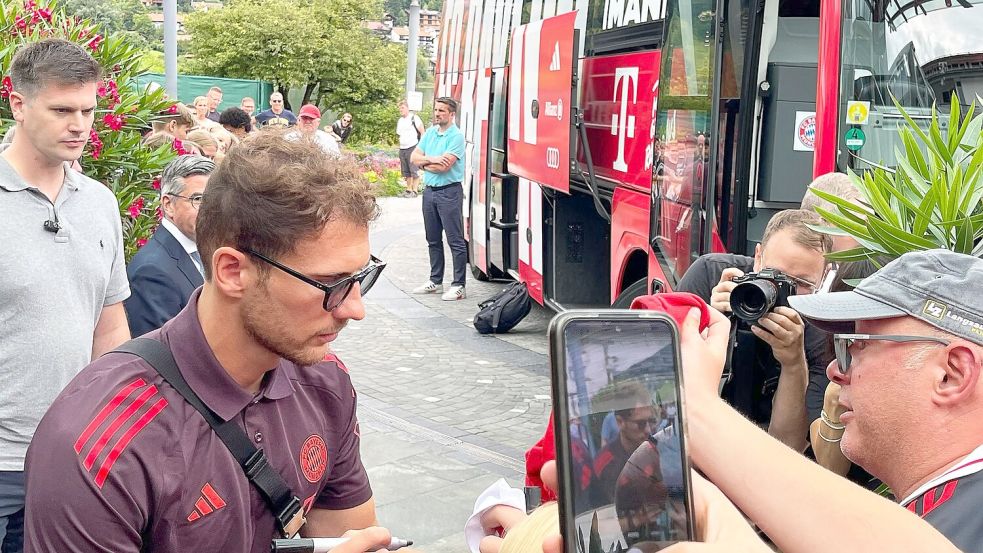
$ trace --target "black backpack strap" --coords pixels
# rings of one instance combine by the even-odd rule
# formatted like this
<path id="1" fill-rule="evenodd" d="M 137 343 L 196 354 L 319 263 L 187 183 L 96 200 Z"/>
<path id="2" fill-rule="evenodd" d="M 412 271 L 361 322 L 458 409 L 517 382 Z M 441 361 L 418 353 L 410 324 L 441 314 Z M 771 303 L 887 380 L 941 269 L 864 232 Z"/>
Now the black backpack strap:
<path id="1" fill-rule="evenodd" d="M 193 407 L 197 410 L 226 446 L 240 465 L 249 481 L 256 487 L 276 518 L 279 528 L 285 537 L 293 537 L 304 523 L 302 505 L 289 487 L 269 463 L 263 451 L 254 446 L 241 427 L 232 420 L 224 421 L 203 403 L 187 382 L 181 373 L 168 346 L 157 340 L 146 338 L 135 338 L 115 348 L 113 353 L 126 353 L 138 356 L 148 363 Z"/>

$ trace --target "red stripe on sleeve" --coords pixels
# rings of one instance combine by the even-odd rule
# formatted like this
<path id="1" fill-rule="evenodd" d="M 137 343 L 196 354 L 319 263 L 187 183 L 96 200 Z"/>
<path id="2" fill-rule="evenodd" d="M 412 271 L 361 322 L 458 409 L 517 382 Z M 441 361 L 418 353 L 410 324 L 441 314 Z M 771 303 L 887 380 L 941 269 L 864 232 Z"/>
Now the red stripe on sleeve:
<path id="1" fill-rule="evenodd" d="M 103 463 L 98 472 L 95 479 L 96 485 L 101 488 L 107 477 L 113 465 L 134 437 L 158 415 L 168 404 L 166 399 L 160 398 L 151 408 L 130 427 L 116 443 Z"/>
<path id="2" fill-rule="evenodd" d="M 115 397 L 108 403 L 104 407 L 85 429 L 74 444 L 74 449 L 77 454 L 81 453 L 82 448 L 92 435 L 111 413 L 137 389 L 147 384 L 141 377 L 119 391 Z"/>
<path id="3" fill-rule="evenodd" d="M 152 397 L 157 394 L 157 387 L 152 385 L 137 397 L 126 409 L 122 411 L 106 429 L 94 445 L 84 460 L 83 464 L 86 470 L 90 470 L 94 464 L 97 458 L 119 428 Z"/>

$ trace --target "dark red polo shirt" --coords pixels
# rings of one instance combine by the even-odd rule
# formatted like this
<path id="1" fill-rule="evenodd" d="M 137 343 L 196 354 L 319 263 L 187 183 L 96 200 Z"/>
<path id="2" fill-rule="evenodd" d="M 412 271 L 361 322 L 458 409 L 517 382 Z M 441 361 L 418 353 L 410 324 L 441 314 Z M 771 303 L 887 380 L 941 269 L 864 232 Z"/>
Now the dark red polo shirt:
<path id="1" fill-rule="evenodd" d="M 226 447 L 198 413 L 143 360 L 127 354 L 107 354 L 86 367 L 59 396 L 41 422 L 27 455 L 25 543 L 26 552 L 268 552 L 275 529 L 274 517 Z M 178 316 L 148 336 L 168 343 L 186 380 L 207 406 L 225 420 L 236 419 L 306 507 L 338 510 L 355 507 L 368 501 L 372 494 L 360 457 L 355 393 L 344 365 L 334 357 L 311 367 L 299 367 L 283 359 L 267 375 L 256 397 L 239 386 L 221 366 L 205 340 L 197 315 L 198 291 Z"/>

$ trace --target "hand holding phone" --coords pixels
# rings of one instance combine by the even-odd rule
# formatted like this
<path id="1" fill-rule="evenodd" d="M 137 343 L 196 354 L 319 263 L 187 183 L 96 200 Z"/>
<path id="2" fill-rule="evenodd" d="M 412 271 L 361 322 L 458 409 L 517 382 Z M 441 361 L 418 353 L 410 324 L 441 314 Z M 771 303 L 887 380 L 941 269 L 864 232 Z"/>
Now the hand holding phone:
<path id="1" fill-rule="evenodd" d="M 550 329 L 560 502 L 561 528 L 567 553 L 608 553 L 638 549 L 647 553 L 693 537 L 689 467 L 685 447 L 678 334 L 674 321 L 663 314 L 647 311 L 570 311 L 556 317 Z"/>

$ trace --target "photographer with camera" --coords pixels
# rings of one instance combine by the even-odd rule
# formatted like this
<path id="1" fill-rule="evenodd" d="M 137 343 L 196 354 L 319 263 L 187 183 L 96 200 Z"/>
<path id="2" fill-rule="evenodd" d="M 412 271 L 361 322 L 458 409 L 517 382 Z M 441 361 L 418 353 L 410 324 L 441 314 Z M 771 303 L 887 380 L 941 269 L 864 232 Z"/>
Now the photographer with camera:
<path id="1" fill-rule="evenodd" d="M 823 394 L 828 382 L 825 372 L 829 357 L 824 333 L 806 324 L 798 314 L 788 306 L 788 295 L 812 294 L 822 280 L 827 264 L 824 256 L 831 248 L 831 238 L 806 226 L 822 224 L 821 218 L 810 210 L 786 210 L 776 214 L 767 225 L 761 243 L 756 246 L 754 257 L 732 254 L 708 254 L 699 258 L 684 275 L 674 290 L 695 293 L 718 311 L 732 318 L 729 368 L 731 375 L 721 391 L 724 399 L 757 424 L 767 427 L 770 434 L 799 452 L 805 448 L 809 422 L 819 417 Z"/>

